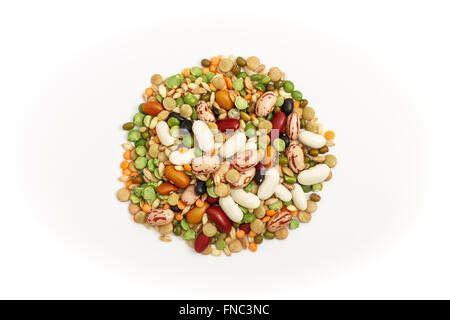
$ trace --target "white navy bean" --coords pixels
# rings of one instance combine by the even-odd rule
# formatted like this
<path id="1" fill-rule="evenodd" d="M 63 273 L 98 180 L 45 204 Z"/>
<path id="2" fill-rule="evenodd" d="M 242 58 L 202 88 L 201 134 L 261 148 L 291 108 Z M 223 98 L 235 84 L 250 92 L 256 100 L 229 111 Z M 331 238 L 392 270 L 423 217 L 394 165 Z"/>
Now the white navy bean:
<path id="1" fill-rule="evenodd" d="M 198 120 L 194 122 L 192 128 L 195 137 L 198 143 L 198 147 L 202 150 L 207 152 L 214 148 L 214 138 L 212 133 L 207 124 L 202 121 Z"/>
<path id="2" fill-rule="evenodd" d="M 306 196 L 302 188 L 299 184 L 295 183 L 294 186 L 294 188 L 291 192 L 294 204 L 298 209 L 303 211 L 304 210 L 307 208 L 307 201 Z"/>
<path id="3" fill-rule="evenodd" d="M 240 188 L 232 188 L 230 194 L 233 200 L 238 204 L 246 208 L 251 209 L 255 209 L 259 207 L 260 205 L 260 199 L 255 195 L 251 193 L 247 192 Z"/>
<path id="4" fill-rule="evenodd" d="M 275 189 L 275 194 L 277 198 L 285 202 L 292 200 L 292 195 L 290 191 L 284 186 L 282 184 L 278 184 Z"/>
<path id="5" fill-rule="evenodd" d="M 264 200 L 268 199 L 269 198 L 274 194 L 276 187 L 279 183 L 279 175 L 278 170 L 276 167 L 272 167 L 266 171 L 264 180 L 260 186 L 257 194 L 259 199 Z"/>
<path id="6" fill-rule="evenodd" d="M 326 145 L 326 138 L 321 135 L 319 135 L 309 131 L 302 131 L 299 136 L 299 139 L 303 144 L 312 148 L 318 149 Z"/>
<path id="7" fill-rule="evenodd" d="M 171 153 L 169 157 L 170 162 L 175 165 L 179 165 L 190 164 L 192 161 L 195 155 L 194 154 L 194 149 L 190 149 L 186 152 L 182 152 L 184 153 L 179 152 L 178 150 Z"/>
<path id="8" fill-rule="evenodd" d="M 161 121 L 157 123 L 156 127 L 156 131 L 159 139 L 162 144 L 166 146 L 171 146 L 175 142 L 175 138 L 170 135 L 169 127 L 167 123 L 165 121 Z"/>
<path id="9" fill-rule="evenodd" d="M 243 216 L 243 213 L 239 207 L 230 196 L 228 196 L 219 199 L 219 203 L 221 208 L 225 213 L 230 220 L 234 222 L 238 223 L 242 220 Z"/>
<path id="10" fill-rule="evenodd" d="M 331 169 L 325 164 L 318 164 L 313 167 L 306 170 L 301 171 L 298 175 L 297 180 L 300 184 L 305 185 L 311 185 L 316 184 L 322 182 L 329 176 L 330 172 Z"/>
<path id="11" fill-rule="evenodd" d="M 237 132 L 224 143 L 220 150 L 220 155 L 224 158 L 228 158 L 239 152 L 241 152 L 245 150 L 246 142 L 246 137 L 245 133 L 241 132 Z"/>

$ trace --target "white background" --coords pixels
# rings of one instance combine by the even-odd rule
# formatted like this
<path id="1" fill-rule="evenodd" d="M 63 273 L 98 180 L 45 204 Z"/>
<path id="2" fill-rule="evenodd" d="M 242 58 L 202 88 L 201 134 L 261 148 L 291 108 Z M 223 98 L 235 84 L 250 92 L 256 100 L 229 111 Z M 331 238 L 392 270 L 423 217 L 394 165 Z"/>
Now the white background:
<path id="1" fill-rule="evenodd" d="M 209 1 L 73 1 L 8 1 L 0 4 L 0 84 L 2 116 L 0 234 L 0 298 L 194 298 L 300 299 L 331 298 L 450 298 L 449 213 L 447 205 L 448 151 L 449 11 L 445 1 L 231 1 Z M 153 72 L 166 76 L 198 63 L 200 58 L 221 54 L 258 55 L 267 66 L 280 66 L 309 100 L 326 129 L 332 129 L 337 133 L 335 152 L 339 161 L 332 181 L 325 185 L 318 211 L 310 224 L 301 226 L 284 241 L 266 241 L 256 254 L 245 252 L 229 258 L 196 255 L 179 239 L 169 244 L 160 242 L 156 233 L 133 223 L 125 205 L 115 200 L 124 135 L 119 126 L 132 117 Z"/>

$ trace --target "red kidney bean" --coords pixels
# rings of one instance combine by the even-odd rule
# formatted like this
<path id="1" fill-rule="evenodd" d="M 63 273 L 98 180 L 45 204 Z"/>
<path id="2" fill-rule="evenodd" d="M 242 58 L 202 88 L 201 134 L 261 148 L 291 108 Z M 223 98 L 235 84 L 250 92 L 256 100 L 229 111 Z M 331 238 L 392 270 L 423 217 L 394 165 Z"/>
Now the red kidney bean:
<path id="1" fill-rule="evenodd" d="M 250 223 L 243 223 L 245 224 L 241 224 L 239 228 L 239 229 L 244 231 L 246 234 L 250 232 Z"/>
<path id="2" fill-rule="evenodd" d="M 205 201 L 210 204 L 214 204 L 217 203 L 217 202 L 219 198 L 213 198 L 208 196 L 206 200 Z"/>
<path id="3" fill-rule="evenodd" d="M 209 207 L 207 211 L 208 218 L 212 220 L 216 225 L 218 229 L 222 232 L 229 233 L 231 230 L 232 225 L 231 224 L 229 220 L 221 208 L 217 207 Z"/>
<path id="4" fill-rule="evenodd" d="M 240 126 L 240 121 L 237 119 L 233 119 L 229 118 L 231 119 L 226 119 L 217 121 L 216 123 L 218 127 L 218 129 L 222 132 L 226 132 L 227 130 L 232 131 L 233 131 L 237 130 Z"/>
<path id="5" fill-rule="evenodd" d="M 279 130 L 279 132 L 285 131 L 284 130 L 284 129 L 286 121 L 286 116 L 284 112 L 278 112 L 273 118 L 271 122 L 272 122 L 272 130 Z"/>
<path id="6" fill-rule="evenodd" d="M 197 237 L 194 244 L 194 248 L 196 252 L 200 253 L 204 251 L 207 247 L 210 241 L 210 238 L 206 236 L 202 231 Z"/>

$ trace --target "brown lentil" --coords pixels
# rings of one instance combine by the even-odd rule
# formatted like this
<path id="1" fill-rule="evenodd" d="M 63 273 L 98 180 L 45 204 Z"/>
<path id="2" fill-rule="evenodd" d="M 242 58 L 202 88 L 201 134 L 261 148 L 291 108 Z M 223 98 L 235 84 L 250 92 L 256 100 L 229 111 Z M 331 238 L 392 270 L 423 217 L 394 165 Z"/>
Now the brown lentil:
<path id="1" fill-rule="evenodd" d="M 310 196 L 310 200 L 314 201 L 315 202 L 319 202 L 321 199 L 320 195 L 316 194 L 317 193 L 312 193 Z"/>
<path id="2" fill-rule="evenodd" d="M 287 238 L 288 236 L 288 229 L 284 228 L 282 229 L 281 229 L 275 232 L 275 235 L 276 239 L 281 240 L 283 240 Z"/>
<path id="3" fill-rule="evenodd" d="M 130 197 L 131 193 L 129 190 L 125 188 L 122 188 L 118 190 L 117 194 L 116 194 L 119 201 L 124 202 L 128 201 Z"/>

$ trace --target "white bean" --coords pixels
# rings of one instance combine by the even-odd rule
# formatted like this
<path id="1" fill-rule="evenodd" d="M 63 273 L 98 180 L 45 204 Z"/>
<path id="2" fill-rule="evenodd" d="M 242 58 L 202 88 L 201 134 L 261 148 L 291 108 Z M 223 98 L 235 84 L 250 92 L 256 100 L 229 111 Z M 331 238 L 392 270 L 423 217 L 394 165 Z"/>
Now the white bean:
<path id="1" fill-rule="evenodd" d="M 271 197 L 275 191 L 276 187 L 279 183 L 279 175 L 278 170 L 276 167 L 272 167 L 266 171 L 264 180 L 262 184 L 260 186 L 258 190 L 258 194 L 259 199 L 264 200 L 265 200 Z"/>
<path id="2" fill-rule="evenodd" d="M 239 207 L 230 196 L 226 196 L 228 197 L 220 198 L 219 201 L 220 206 L 230 220 L 234 222 L 238 223 L 242 220 L 243 216 L 243 213 Z"/>
<path id="3" fill-rule="evenodd" d="M 246 144 L 245 149 L 248 150 L 257 150 L 257 145 L 256 143 L 252 141 L 248 141 Z"/>
<path id="4" fill-rule="evenodd" d="M 300 184 L 305 185 L 311 185 L 319 183 L 323 181 L 329 176 L 330 172 L 331 169 L 325 164 L 318 164 L 313 167 L 306 170 L 301 171 L 298 175 L 297 180 Z"/>
<path id="5" fill-rule="evenodd" d="M 178 150 L 171 153 L 169 157 L 169 161 L 173 164 L 175 165 L 179 165 L 190 164 L 192 161 L 195 155 L 194 154 L 194 149 L 190 149 L 186 152 L 182 152 L 184 153 L 179 152 Z"/>
<path id="6" fill-rule="evenodd" d="M 282 184 L 278 184 L 275 189 L 275 193 L 276 197 L 285 202 L 292 200 L 292 195 L 290 191 L 283 185 Z"/>
<path id="7" fill-rule="evenodd" d="M 245 150 L 246 141 L 246 137 L 245 133 L 241 132 L 238 132 L 228 139 L 223 145 L 220 150 L 220 155 L 224 158 L 228 158 L 232 156 L 237 153 Z"/>
<path id="8" fill-rule="evenodd" d="M 162 144 L 166 146 L 170 146 L 175 142 L 175 138 L 170 135 L 169 127 L 167 123 L 164 121 L 159 121 L 156 126 L 156 130 L 158 137 Z"/>
<path id="9" fill-rule="evenodd" d="M 192 128 L 194 134 L 196 139 L 197 139 L 199 148 L 204 151 L 209 151 L 213 149 L 214 143 L 214 138 L 212 133 L 208 126 L 202 121 L 196 120 L 198 121 L 194 121 Z"/>
<path id="10" fill-rule="evenodd" d="M 299 140 L 305 145 L 316 149 L 323 147 L 326 143 L 326 138 L 321 135 L 319 135 L 309 131 L 302 131 L 299 136 Z"/>
<path id="11" fill-rule="evenodd" d="M 294 186 L 294 188 L 291 192 L 294 204 L 298 209 L 303 211 L 304 210 L 307 208 L 307 201 L 306 196 L 302 188 L 299 184 L 295 183 Z"/>
<path id="12" fill-rule="evenodd" d="M 246 208 L 251 209 L 255 209 L 259 207 L 260 206 L 260 202 L 259 198 L 255 195 L 251 193 L 247 192 L 240 188 L 232 188 L 231 191 L 231 196 L 234 201 L 240 205 Z"/>

